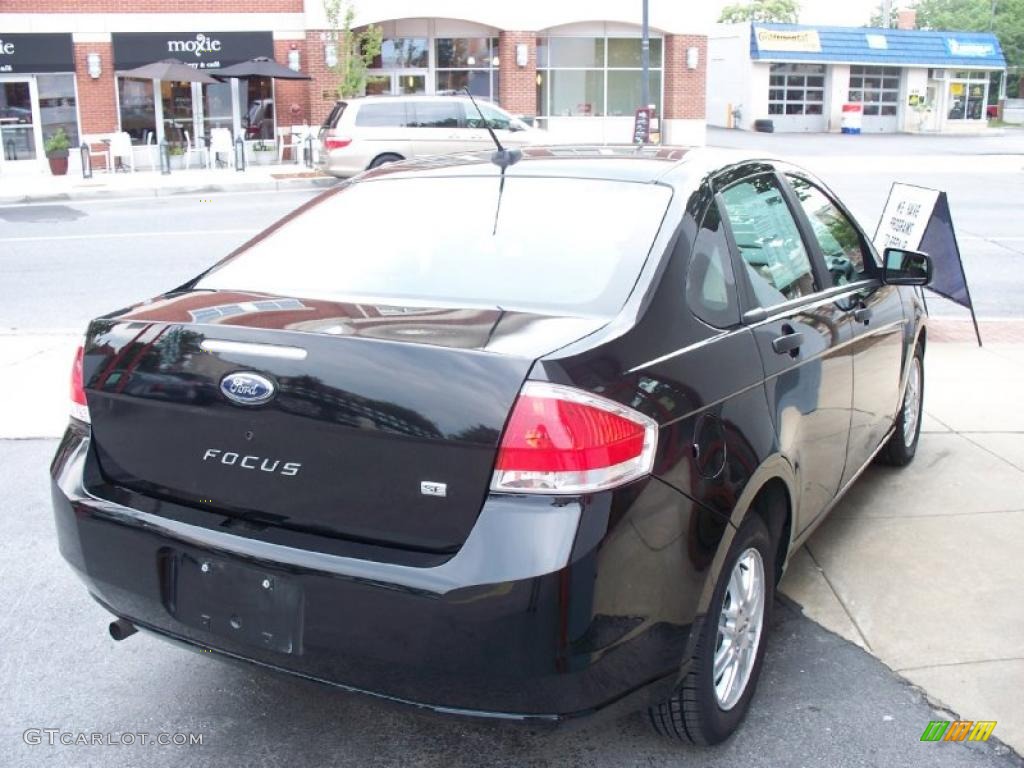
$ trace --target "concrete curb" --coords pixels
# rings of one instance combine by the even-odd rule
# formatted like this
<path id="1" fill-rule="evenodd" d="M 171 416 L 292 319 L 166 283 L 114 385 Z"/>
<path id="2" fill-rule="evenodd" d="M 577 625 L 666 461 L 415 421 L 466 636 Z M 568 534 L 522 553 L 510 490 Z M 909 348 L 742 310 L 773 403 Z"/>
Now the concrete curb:
<path id="1" fill-rule="evenodd" d="M 39 193 L 23 195 L 0 195 L 0 205 L 12 205 L 42 203 L 60 203 L 86 199 L 105 199 L 168 197 L 183 195 L 261 191 L 286 191 L 317 188 L 326 189 L 338 183 L 339 179 L 332 177 L 316 177 L 314 178 L 276 179 L 256 181 L 222 182 L 210 184 L 186 184 L 139 188 L 85 188 L 56 193 Z"/>

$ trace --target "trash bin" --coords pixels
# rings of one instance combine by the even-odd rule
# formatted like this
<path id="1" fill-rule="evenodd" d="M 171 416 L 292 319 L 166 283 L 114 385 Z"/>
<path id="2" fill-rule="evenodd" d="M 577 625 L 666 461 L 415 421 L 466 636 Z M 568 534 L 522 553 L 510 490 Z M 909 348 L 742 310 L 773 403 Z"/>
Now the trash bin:
<path id="1" fill-rule="evenodd" d="M 863 110 L 862 104 L 858 103 L 847 103 L 842 106 L 841 131 L 844 134 L 857 135 L 861 133 Z"/>

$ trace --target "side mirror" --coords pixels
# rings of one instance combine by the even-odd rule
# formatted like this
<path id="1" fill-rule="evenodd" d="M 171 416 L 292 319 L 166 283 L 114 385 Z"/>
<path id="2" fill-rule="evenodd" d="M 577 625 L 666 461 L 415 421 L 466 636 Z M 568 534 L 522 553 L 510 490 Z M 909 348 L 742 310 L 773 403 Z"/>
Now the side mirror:
<path id="1" fill-rule="evenodd" d="M 894 248 L 886 248 L 883 257 L 884 263 L 882 282 L 890 285 L 927 286 L 932 280 L 933 269 L 931 259 L 927 254 L 919 252 Z"/>

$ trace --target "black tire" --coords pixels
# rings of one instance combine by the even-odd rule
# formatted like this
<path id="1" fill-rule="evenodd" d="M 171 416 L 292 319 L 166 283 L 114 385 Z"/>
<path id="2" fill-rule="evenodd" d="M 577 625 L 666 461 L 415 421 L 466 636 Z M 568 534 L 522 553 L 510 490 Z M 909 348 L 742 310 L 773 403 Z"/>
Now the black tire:
<path id="1" fill-rule="evenodd" d="M 880 463 L 896 467 L 903 467 L 909 465 L 916 454 L 920 434 L 923 411 L 924 385 L 925 384 L 924 373 L 923 349 L 919 344 L 915 349 L 907 385 L 893 432 L 884 448 L 877 454 Z M 919 381 L 916 399 L 917 416 L 912 432 L 912 438 L 908 439 L 906 431 L 907 407 L 907 398 L 911 396 L 911 388 L 913 384 L 914 366 L 918 367 Z"/>
<path id="2" fill-rule="evenodd" d="M 369 165 L 367 169 L 372 169 L 377 168 L 388 163 L 397 162 L 404 159 L 402 156 L 392 153 L 388 153 L 377 156 Z"/>
<path id="3" fill-rule="evenodd" d="M 775 590 L 775 555 L 777 548 L 764 522 L 758 514 L 751 513 L 736 534 L 725 562 L 705 618 L 702 623 L 694 654 L 689 661 L 689 671 L 669 699 L 649 708 L 650 720 L 656 732 L 663 736 L 698 745 L 712 745 L 722 742 L 734 733 L 744 718 L 754 693 L 761 668 Z M 757 549 L 763 564 L 764 588 L 762 625 L 750 674 L 738 699 L 725 710 L 716 695 L 713 671 L 715 654 L 720 642 L 718 625 L 730 577 L 738 561 L 750 549 Z"/>

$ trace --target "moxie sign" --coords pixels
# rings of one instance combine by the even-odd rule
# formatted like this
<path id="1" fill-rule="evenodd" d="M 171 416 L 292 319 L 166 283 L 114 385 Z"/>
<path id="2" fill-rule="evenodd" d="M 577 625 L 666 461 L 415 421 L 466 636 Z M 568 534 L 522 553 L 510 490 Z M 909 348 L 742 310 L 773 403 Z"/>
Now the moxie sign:
<path id="1" fill-rule="evenodd" d="M 177 59 L 201 69 L 217 69 L 262 56 L 273 57 L 273 41 L 271 32 L 199 32 L 149 33 L 112 33 L 113 56 L 115 68 L 122 71 L 170 58 Z"/>
<path id="2" fill-rule="evenodd" d="M 0 31 L 0 74 L 27 73 L 74 72 L 75 68 L 72 38 L 71 34 L 6 34 Z"/>

